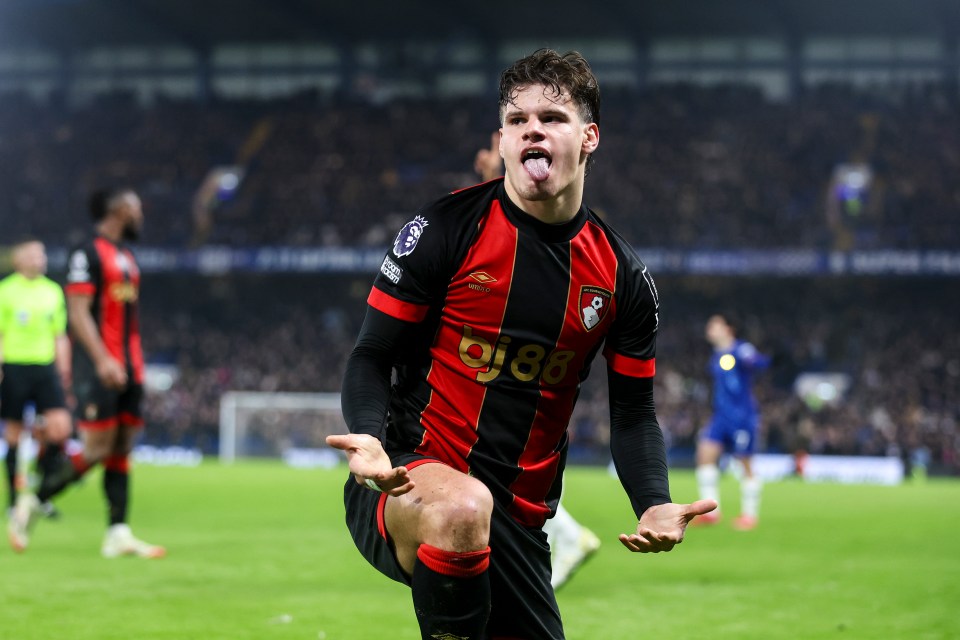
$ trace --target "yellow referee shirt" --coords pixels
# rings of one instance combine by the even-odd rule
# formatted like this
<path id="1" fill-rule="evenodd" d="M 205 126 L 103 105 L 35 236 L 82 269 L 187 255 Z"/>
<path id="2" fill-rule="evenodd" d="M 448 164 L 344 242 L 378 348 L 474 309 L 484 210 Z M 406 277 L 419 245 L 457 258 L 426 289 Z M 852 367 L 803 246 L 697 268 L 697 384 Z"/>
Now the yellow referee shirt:
<path id="1" fill-rule="evenodd" d="M 67 318 L 64 294 L 60 286 L 45 276 L 39 276 L 31 280 L 18 273 L 14 273 L 0 281 L 0 339 L 2 343 L 3 362 L 12 364 L 41 365 L 54 363 L 56 351 L 55 346 L 56 338 L 65 333 Z"/>

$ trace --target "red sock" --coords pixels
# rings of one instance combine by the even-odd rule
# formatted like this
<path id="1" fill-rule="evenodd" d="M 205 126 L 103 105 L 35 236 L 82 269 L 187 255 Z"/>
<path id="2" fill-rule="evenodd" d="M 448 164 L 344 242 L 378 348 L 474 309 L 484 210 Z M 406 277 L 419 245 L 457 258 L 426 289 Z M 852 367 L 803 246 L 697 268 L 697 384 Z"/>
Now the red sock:
<path id="1" fill-rule="evenodd" d="M 463 553 L 450 552 L 424 544 L 419 547 L 411 583 L 414 606 L 423 638 L 458 637 L 477 639 L 484 637 L 486 625 L 490 614 L 491 596 L 488 572 L 490 549 Z"/>

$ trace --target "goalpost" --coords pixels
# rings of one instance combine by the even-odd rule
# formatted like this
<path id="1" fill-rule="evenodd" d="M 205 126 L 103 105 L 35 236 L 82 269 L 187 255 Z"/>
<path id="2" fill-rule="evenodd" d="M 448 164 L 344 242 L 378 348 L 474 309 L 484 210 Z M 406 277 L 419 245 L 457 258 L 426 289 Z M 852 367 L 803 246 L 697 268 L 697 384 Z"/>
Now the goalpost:
<path id="1" fill-rule="evenodd" d="M 233 391 L 223 394 L 220 403 L 219 430 L 219 460 L 228 464 L 240 457 L 283 457 L 293 464 L 301 463 L 305 466 L 336 464 L 340 454 L 324 444 L 327 435 L 347 432 L 341 410 L 340 393 L 303 393 L 237 392 Z"/>

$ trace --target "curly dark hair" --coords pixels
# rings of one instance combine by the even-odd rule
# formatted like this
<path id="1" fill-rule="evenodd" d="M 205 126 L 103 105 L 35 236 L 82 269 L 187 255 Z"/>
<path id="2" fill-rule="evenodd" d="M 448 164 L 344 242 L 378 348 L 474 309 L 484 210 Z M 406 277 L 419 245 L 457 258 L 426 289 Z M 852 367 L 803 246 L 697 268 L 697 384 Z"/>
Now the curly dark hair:
<path id="1" fill-rule="evenodd" d="M 95 190 L 90 196 L 88 200 L 88 211 L 93 221 L 98 222 L 102 221 L 107 215 L 109 211 L 116 203 L 117 199 L 128 194 L 136 194 L 133 188 L 125 186 L 113 186 Z"/>
<path id="2" fill-rule="evenodd" d="M 541 85 L 552 91 L 553 96 L 558 97 L 565 92 L 569 93 L 583 122 L 600 124 L 600 91 L 598 82 L 588 62 L 579 52 L 570 51 L 562 55 L 552 49 L 542 48 L 515 62 L 501 73 L 499 87 L 499 107 L 501 124 L 507 106 L 513 103 L 519 91 L 532 85 Z M 587 162 L 587 169 L 593 163 L 592 153 Z"/>

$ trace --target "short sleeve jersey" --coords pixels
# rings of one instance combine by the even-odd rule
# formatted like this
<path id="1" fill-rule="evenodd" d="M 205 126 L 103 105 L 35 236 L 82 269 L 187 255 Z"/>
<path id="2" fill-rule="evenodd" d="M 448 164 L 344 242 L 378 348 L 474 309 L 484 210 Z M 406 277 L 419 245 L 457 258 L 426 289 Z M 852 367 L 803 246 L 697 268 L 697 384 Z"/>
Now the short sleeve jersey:
<path id="1" fill-rule="evenodd" d="M 18 273 L 14 273 L 0 281 L 0 337 L 3 347 L 3 361 L 13 364 L 44 365 L 54 362 L 56 353 L 55 345 L 57 337 L 64 334 L 66 329 L 66 312 L 63 292 L 59 285 L 44 276 L 29 279 Z"/>
<path id="2" fill-rule="evenodd" d="M 143 383 L 143 360 L 139 322 L 140 271 L 135 256 L 128 248 L 98 236 L 91 241 L 72 250 L 69 255 L 67 281 L 65 289 L 67 295 L 87 295 L 92 297 L 91 312 L 99 330 L 100 336 L 108 352 L 132 373 L 132 380 L 136 383 Z M 89 356 L 83 348 L 74 348 L 74 360 L 89 366 Z M 89 370 L 88 366 L 77 370 L 82 371 Z"/>
<path id="3" fill-rule="evenodd" d="M 367 303 L 392 317 L 418 324 L 414 339 L 395 357 L 397 377 L 390 408 L 387 447 L 435 457 L 482 480 L 520 523 L 540 527 L 558 502 L 567 445 L 567 426 L 582 382 L 601 347 L 612 370 L 632 377 L 652 377 L 655 370 L 655 338 L 657 330 L 657 294 L 651 275 L 627 243 L 585 206 L 571 222 L 551 226 L 534 219 L 508 200 L 502 178 L 450 194 L 422 210 L 402 228 L 382 264 Z"/>

